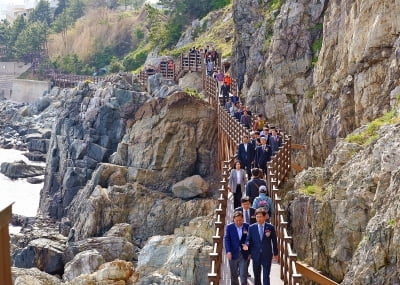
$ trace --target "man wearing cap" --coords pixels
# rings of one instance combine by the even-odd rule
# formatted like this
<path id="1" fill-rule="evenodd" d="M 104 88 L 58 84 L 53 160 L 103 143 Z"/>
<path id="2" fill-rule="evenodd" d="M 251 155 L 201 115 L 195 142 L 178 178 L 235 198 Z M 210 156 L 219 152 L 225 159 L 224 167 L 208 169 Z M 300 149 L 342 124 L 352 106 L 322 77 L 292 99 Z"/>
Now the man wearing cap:
<path id="1" fill-rule="evenodd" d="M 233 222 L 226 226 L 226 229 L 224 239 L 224 243 L 226 254 L 229 264 L 231 275 L 231 285 L 247 285 L 247 277 L 248 273 L 247 268 L 247 261 L 249 257 L 249 250 L 243 250 L 248 233 L 249 225 L 243 222 L 243 214 L 239 211 L 235 211 L 233 214 Z M 240 284 L 238 281 L 238 271 L 240 278 Z"/>
<path id="2" fill-rule="evenodd" d="M 250 226 L 249 229 L 246 243 L 243 247 L 244 250 L 249 250 L 250 255 L 253 262 L 254 280 L 254 285 L 270 285 L 270 278 L 269 278 L 272 260 L 277 260 L 278 256 L 277 238 L 275 228 L 272 224 L 266 223 L 266 221 L 269 217 L 268 213 L 262 208 L 255 211 L 257 223 Z M 261 284 L 261 266 L 263 269 L 263 275 L 262 279 L 263 281 Z"/>
<path id="3" fill-rule="evenodd" d="M 274 211 L 273 203 L 271 198 L 268 196 L 267 191 L 267 187 L 263 185 L 259 187 L 259 196 L 254 199 L 252 206 L 255 209 L 262 207 L 267 211 L 270 217 L 271 217 Z"/>

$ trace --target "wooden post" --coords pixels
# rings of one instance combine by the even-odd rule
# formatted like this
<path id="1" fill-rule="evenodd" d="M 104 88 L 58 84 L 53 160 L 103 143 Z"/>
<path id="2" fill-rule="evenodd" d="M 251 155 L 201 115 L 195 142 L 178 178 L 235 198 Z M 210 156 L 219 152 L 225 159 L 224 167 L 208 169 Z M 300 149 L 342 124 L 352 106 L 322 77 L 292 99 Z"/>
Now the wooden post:
<path id="1" fill-rule="evenodd" d="M 11 278 L 11 268 L 10 251 L 9 228 L 9 222 L 12 216 L 12 205 L 10 205 L 4 209 L 0 213 L 0 284 L 5 285 L 12 285 Z"/>

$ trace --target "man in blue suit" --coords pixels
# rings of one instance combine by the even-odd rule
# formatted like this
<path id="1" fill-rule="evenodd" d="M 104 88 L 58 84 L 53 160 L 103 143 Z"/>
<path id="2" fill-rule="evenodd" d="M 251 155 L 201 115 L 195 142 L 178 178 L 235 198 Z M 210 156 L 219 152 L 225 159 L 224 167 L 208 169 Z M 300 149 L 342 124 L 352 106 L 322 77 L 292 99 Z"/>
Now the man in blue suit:
<path id="1" fill-rule="evenodd" d="M 267 168 L 267 162 L 270 161 L 272 152 L 271 151 L 270 147 L 267 145 L 267 141 L 266 137 L 260 137 L 261 145 L 257 146 L 256 150 L 255 151 L 255 167 L 261 168 L 265 175 Z"/>
<path id="2" fill-rule="evenodd" d="M 248 135 L 244 135 L 241 144 L 239 144 L 237 156 L 238 160 L 242 163 L 242 165 L 246 171 L 249 179 L 251 178 L 251 165 L 254 160 L 255 150 L 253 144 L 251 143 Z"/>
<path id="3" fill-rule="evenodd" d="M 279 151 L 279 147 L 283 146 L 282 145 L 282 137 L 278 135 L 277 131 L 275 127 L 271 127 L 271 134 L 268 139 L 268 144 L 270 147 L 272 152 L 272 156 L 273 156 Z"/>
<path id="4" fill-rule="evenodd" d="M 227 225 L 224 238 L 224 243 L 226 254 L 229 264 L 231 275 L 231 285 L 247 285 L 247 278 L 248 274 L 247 265 L 248 255 L 248 251 L 243 250 L 243 246 L 246 246 L 245 243 L 248 233 L 249 225 L 243 222 L 243 213 L 240 211 L 235 211 L 233 214 L 233 223 Z M 240 276 L 240 284 L 238 281 L 238 271 Z"/>
<path id="5" fill-rule="evenodd" d="M 254 277 L 255 285 L 270 285 L 270 278 L 269 278 L 272 260 L 277 260 L 278 257 L 277 238 L 274 226 L 265 222 L 269 217 L 267 212 L 263 208 L 259 208 L 255 212 L 257 223 L 250 226 L 249 229 L 246 244 L 243 248 L 245 250 L 249 250 L 253 264 Z M 261 265 L 263 269 L 263 281 L 261 284 Z"/>

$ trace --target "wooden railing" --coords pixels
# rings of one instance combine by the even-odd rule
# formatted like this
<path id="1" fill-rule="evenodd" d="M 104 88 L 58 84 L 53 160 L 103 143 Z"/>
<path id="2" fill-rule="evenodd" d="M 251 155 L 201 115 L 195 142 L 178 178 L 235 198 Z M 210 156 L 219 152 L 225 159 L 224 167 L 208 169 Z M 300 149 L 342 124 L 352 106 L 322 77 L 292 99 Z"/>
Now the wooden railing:
<path id="1" fill-rule="evenodd" d="M 279 150 L 271 159 L 267 166 L 267 182 L 269 194 L 272 199 L 276 209 L 272 217 L 272 223 L 275 225 L 277 234 L 279 251 L 279 260 L 281 269 L 280 276 L 284 283 L 290 285 L 295 285 L 304 284 L 305 280 L 309 281 L 314 281 L 322 285 L 336 285 L 337 283 L 324 276 L 312 267 L 303 265 L 297 261 L 297 256 L 292 248 L 293 238 L 289 236 L 287 231 L 288 223 L 285 219 L 286 212 L 281 203 L 280 187 L 288 176 L 293 164 L 291 160 L 291 151 L 293 148 L 298 149 L 300 145 L 293 145 L 291 137 L 280 130 L 279 133 L 283 139 L 283 143 Z M 221 279 L 220 271 L 221 267 L 223 252 L 223 232 L 225 224 L 226 210 L 228 195 L 227 184 L 229 171 L 233 166 L 234 155 L 237 151 L 237 146 L 241 141 L 244 134 L 249 135 L 250 130 L 244 127 L 237 119 L 230 115 L 220 103 L 218 85 L 215 79 L 206 75 L 203 70 L 203 85 L 205 94 L 209 99 L 210 104 L 217 108 L 218 118 L 219 142 L 219 161 L 223 161 L 221 187 L 219 190 L 218 205 L 215 211 L 216 219 L 214 223 L 215 229 L 215 234 L 213 238 L 213 251 L 210 255 L 211 263 L 211 271 L 208 275 L 210 285 L 218 285 Z M 234 88 L 236 88 L 236 80 L 235 83 Z"/>
<path id="2" fill-rule="evenodd" d="M 51 80 L 54 86 L 57 86 L 63 88 L 69 88 L 73 87 L 79 82 L 89 81 L 96 84 L 104 80 L 107 77 L 99 76 L 82 75 L 70 74 L 57 73 L 53 72 L 55 73 L 50 73 L 47 75 L 49 79 L 50 80 Z"/>
<path id="3" fill-rule="evenodd" d="M 10 251 L 9 226 L 9 221 L 11 220 L 12 212 L 12 207 L 11 205 L 0 211 L 0 285 L 12 285 L 11 278 L 11 270 Z"/>

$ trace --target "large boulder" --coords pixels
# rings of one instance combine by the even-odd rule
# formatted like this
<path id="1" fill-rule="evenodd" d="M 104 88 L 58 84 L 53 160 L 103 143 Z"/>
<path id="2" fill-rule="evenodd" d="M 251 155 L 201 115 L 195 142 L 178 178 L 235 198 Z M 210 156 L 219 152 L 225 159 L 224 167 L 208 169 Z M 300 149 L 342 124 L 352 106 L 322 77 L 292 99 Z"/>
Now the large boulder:
<path id="1" fill-rule="evenodd" d="M 135 270 L 132 263 L 121 260 L 117 260 L 103 264 L 99 267 L 98 271 L 91 274 L 84 274 L 77 277 L 66 283 L 68 285 L 77 285 L 100 284 L 113 284 L 117 285 L 134 284 L 138 279 L 138 274 Z"/>
<path id="2" fill-rule="evenodd" d="M 61 280 L 54 276 L 41 271 L 37 268 L 28 268 L 30 269 L 12 267 L 11 269 L 12 273 L 12 280 L 14 285 L 61 285 L 63 284 Z"/>
<path id="3" fill-rule="evenodd" d="M 52 274 L 58 274 L 62 273 L 64 269 L 63 254 L 65 249 L 65 245 L 57 241 L 52 240 L 45 238 L 40 238 L 30 241 L 29 244 L 25 248 L 16 251 L 13 256 L 13 265 L 17 267 L 27 268 L 36 267 L 45 272 Z"/>
<path id="4" fill-rule="evenodd" d="M 63 278 L 64 281 L 69 281 L 81 275 L 86 274 L 90 274 L 96 271 L 99 266 L 105 262 L 103 256 L 96 250 L 88 250 L 79 253 L 70 261 L 65 265 L 64 273 Z"/>
<path id="5" fill-rule="evenodd" d="M 1 163 L 1 167 L 0 172 L 12 179 L 23 178 L 32 177 L 42 175 L 44 174 L 45 169 L 43 166 L 35 165 L 30 165 L 23 161 L 17 161 L 12 163 L 6 162 Z"/>
<path id="6" fill-rule="evenodd" d="M 163 284 L 167 285 L 182 284 L 207 284 L 207 275 L 206 273 L 209 269 L 209 259 L 208 254 L 211 250 L 211 247 L 206 245 L 205 241 L 201 238 L 192 236 L 183 237 L 171 236 L 154 236 L 148 240 L 145 246 L 141 251 L 139 257 L 137 270 L 141 277 L 141 284 Z"/>
<path id="7" fill-rule="evenodd" d="M 116 259 L 121 259 L 129 261 L 133 260 L 134 252 L 134 248 L 133 244 L 128 241 L 124 238 L 118 237 L 95 237 L 82 240 L 76 242 L 72 242 L 68 243 L 67 247 L 64 253 L 64 260 L 68 262 L 74 259 L 74 258 L 78 253 L 90 250 L 95 250 L 103 257 L 106 262 L 112 261 Z"/>
<path id="8" fill-rule="evenodd" d="M 209 186 L 207 182 L 199 175 L 195 175 L 178 182 L 172 186 L 172 191 L 175 196 L 179 198 L 187 199 L 189 198 L 193 198 L 197 196 L 203 196 L 208 192 Z"/>

